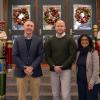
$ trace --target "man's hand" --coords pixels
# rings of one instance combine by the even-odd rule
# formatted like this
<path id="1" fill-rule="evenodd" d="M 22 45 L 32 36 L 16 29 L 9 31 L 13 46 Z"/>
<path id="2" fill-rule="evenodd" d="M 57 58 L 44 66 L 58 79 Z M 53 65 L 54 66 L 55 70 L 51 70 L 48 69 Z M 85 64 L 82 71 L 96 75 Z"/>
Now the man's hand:
<path id="1" fill-rule="evenodd" d="M 31 76 L 33 73 L 33 67 L 31 66 L 26 66 L 24 70 L 24 71 L 26 75 Z"/>
<path id="2" fill-rule="evenodd" d="M 55 72 L 59 73 L 63 72 L 62 71 L 61 67 L 63 66 L 55 66 L 54 68 Z"/>

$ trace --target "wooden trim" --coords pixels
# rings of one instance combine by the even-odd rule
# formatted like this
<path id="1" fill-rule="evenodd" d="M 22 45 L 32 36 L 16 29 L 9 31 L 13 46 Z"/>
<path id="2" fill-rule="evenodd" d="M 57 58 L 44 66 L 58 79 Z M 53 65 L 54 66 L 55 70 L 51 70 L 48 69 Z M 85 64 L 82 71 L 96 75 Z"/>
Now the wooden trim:
<path id="1" fill-rule="evenodd" d="M 67 34 L 68 32 L 68 26 L 67 17 L 68 11 L 67 13 L 68 6 L 65 5 L 68 4 L 68 0 L 64 0 L 63 4 L 64 6 L 65 11 L 64 9 L 65 16 L 64 20 L 65 18 L 66 29 Z"/>
<path id="2" fill-rule="evenodd" d="M 99 14 L 100 10 L 100 0 L 96 0 L 96 23 L 98 26 L 100 31 L 100 12 Z"/>
<path id="3" fill-rule="evenodd" d="M 5 30 L 8 34 L 8 27 L 7 29 L 8 19 L 8 0 L 3 0 L 3 18 L 6 23 L 5 26 Z"/>
<path id="4" fill-rule="evenodd" d="M 35 25 L 35 32 L 38 33 L 38 0 L 35 0 L 34 6 L 34 10 L 35 20 L 34 19 Z"/>

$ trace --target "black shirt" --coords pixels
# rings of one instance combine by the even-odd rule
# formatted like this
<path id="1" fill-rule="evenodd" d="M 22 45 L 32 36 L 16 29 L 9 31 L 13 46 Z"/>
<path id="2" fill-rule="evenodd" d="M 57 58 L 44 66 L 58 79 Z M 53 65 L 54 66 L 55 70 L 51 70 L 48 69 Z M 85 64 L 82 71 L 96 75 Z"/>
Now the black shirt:
<path id="1" fill-rule="evenodd" d="M 80 52 L 79 57 L 77 61 L 78 70 L 77 74 L 77 78 L 83 80 L 87 80 L 86 77 L 86 65 L 87 53 Z"/>
<path id="2" fill-rule="evenodd" d="M 30 47 L 32 39 L 25 39 L 28 52 L 29 52 Z"/>

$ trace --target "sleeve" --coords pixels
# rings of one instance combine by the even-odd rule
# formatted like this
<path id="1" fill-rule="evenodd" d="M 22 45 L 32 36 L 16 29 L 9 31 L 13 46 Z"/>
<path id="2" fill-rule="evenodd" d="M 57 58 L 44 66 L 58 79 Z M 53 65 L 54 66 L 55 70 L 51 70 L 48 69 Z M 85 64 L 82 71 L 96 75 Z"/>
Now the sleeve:
<path id="1" fill-rule="evenodd" d="M 52 51 L 51 47 L 52 49 L 51 44 L 49 39 L 46 44 L 45 42 L 44 48 L 45 52 L 45 59 L 51 68 L 54 68 L 55 65 L 51 57 L 52 53 Z"/>
<path id="2" fill-rule="evenodd" d="M 16 66 L 17 67 L 23 69 L 24 69 L 25 64 L 24 63 L 21 59 L 20 56 L 19 48 L 18 44 L 18 40 L 16 38 L 13 45 L 12 53 L 13 61 L 13 62 Z"/>
<path id="3" fill-rule="evenodd" d="M 65 67 L 70 66 L 71 67 L 73 62 L 75 61 L 77 48 L 75 41 L 71 38 L 70 37 L 69 41 L 68 45 L 69 44 L 68 50 L 69 54 L 68 60 L 67 58 L 63 64 L 62 63 L 62 68 L 67 68 Z M 66 50 L 66 52 L 67 52 L 67 51 Z"/>
<path id="4" fill-rule="evenodd" d="M 99 59 L 98 52 L 96 50 L 94 51 L 93 51 L 92 56 L 91 60 L 92 58 L 92 63 L 93 71 L 92 76 L 89 82 L 89 84 L 90 84 L 94 85 L 96 81 L 98 76 L 99 76 Z"/>

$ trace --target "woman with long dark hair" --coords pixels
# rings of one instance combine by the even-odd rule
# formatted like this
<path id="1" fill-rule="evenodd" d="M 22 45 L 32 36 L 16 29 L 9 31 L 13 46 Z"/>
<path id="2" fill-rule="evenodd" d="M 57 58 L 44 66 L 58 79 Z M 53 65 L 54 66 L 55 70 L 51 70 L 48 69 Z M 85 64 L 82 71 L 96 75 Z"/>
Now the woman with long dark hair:
<path id="1" fill-rule="evenodd" d="M 76 61 L 77 69 L 77 76 L 78 92 L 79 100 L 98 100 L 98 84 L 100 83 L 99 74 L 99 59 L 98 52 L 94 49 L 92 39 L 86 34 L 82 34 L 78 40 L 78 49 Z"/>

